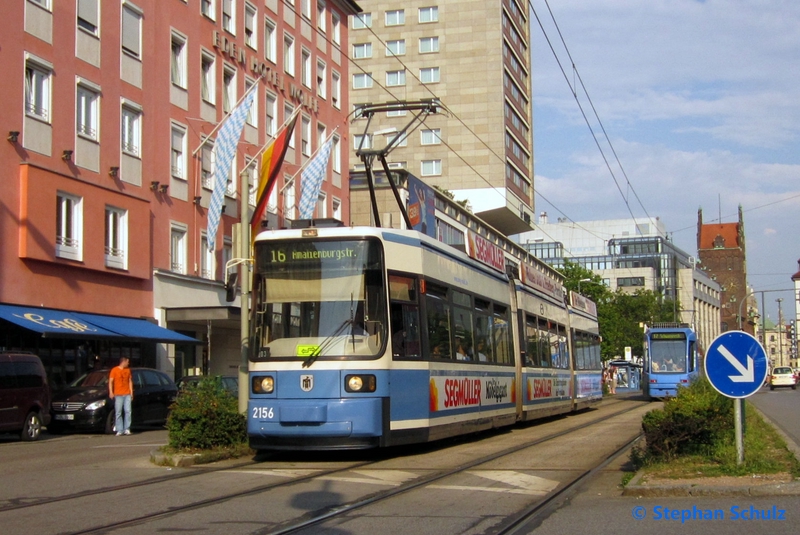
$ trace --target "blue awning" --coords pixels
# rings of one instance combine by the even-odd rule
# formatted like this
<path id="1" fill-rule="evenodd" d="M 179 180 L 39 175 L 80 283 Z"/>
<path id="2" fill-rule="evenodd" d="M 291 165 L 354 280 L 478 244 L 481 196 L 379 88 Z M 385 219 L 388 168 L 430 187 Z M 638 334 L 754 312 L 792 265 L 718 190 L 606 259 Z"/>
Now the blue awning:
<path id="1" fill-rule="evenodd" d="M 53 309 L 12 305 L 0 305 L 0 318 L 32 331 L 37 332 L 48 338 L 125 339 L 145 340 L 168 343 L 200 343 L 198 340 L 158 326 L 146 320 L 72 312 Z"/>

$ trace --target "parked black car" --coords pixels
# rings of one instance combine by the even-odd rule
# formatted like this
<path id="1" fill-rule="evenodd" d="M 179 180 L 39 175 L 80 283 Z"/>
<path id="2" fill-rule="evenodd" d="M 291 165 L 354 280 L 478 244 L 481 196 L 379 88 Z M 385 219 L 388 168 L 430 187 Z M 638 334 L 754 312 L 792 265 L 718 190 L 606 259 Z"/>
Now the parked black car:
<path id="1" fill-rule="evenodd" d="M 115 420 L 114 401 L 108 397 L 108 378 L 110 369 L 91 371 L 72 382 L 68 387 L 54 395 L 51 407 L 52 419 L 48 431 L 58 433 L 68 430 L 88 430 L 110 434 L 114 432 Z M 163 425 L 166 421 L 170 407 L 174 401 L 178 390 L 174 382 L 164 373 L 150 368 L 131 368 L 134 391 L 132 406 L 132 426 L 153 425 Z"/>
<path id="2" fill-rule="evenodd" d="M 202 381 L 206 379 L 210 379 L 215 377 L 219 377 L 221 380 L 223 388 L 234 396 L 238 396 L 238 376 L 213 376 L 196 375 L 194 376 L 185 376 L 178 380 L 176 384 L 179 390 L 197 385 Z"/>
<path id="3" fill-rule="evenodd" d="M 50 421 L 50 390 L 44 368 L 39 357 L 31 353 L 0 352 L 0 433 L 19 432 L 22 440 L 30 441 L 39 439 L 42 426 L 47 426 Z"/>

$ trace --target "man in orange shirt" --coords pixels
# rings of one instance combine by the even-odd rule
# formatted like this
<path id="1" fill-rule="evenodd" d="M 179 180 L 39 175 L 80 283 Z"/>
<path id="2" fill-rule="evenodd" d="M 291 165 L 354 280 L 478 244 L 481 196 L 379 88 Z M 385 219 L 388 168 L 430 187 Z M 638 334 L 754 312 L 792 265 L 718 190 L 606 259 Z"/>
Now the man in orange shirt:
<path id="1" fill-rule="evenodd" d="M 116 428 L 116 436 L 130 435 L 131 415 L 131 408 L 133 396 L 133 386 L 131 370 L 129 368 L 129 359 L 126 357 L 121 357 L 119 365 L 110 371 L 108 384 L 109 386 L 109 397 L 115 402 Z"/>

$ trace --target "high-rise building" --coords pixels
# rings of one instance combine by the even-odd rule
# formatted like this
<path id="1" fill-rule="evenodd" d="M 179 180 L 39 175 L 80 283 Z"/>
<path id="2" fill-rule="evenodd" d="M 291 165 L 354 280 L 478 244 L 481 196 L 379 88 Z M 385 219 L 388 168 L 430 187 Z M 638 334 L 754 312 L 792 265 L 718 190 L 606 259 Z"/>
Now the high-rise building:
<path id="1" fill-rule="evenodd" d="M 232 225 L 239 220 L 239 202 L 244 198 L 253 204 L 259 152 L 276 134 L 284 120 L 300 107 L 293 139 L 270 203 L 269 226 L 282 226 L 295 217 L 300 190 L 298 171 L 329 135 L 334 134 L 333 152 L 314 215 L 349 219 L 347 128 L 349 63 L 347 17 L 361 10 L 353 0 L 298 0 L 294 1 L 196 0 L 19 0 L 5 4 L 0 29 L 3 104 L 0 108 L 0 126 L 6 139 L 0 149 L 0 304 L 24 308 L 0 308 L 0 347 L 37 350 L 56 383 L 127 353 L 136 365 L 156 366 L 177 376 L 187 372 L 226 373 L 240 361 L 239 309 L 225 303 L 225 265 L 234 256 Z M 215 128 L 255 83 L 255 99 L 246 117 L 224 194 L 224 208 L 214 249 L 209 250 L 207 233 L 214 164 L 211 148 L 220 135 Z M 168 331 L 150 337 L 140 319 L 144 317 L 203 343 L 156 344 Z M 96 314 L 117 325 L 141 326 L 138 331 L 126 334 L 88 324 L 77 314 Z M 242 175 L 249 183 L 242 192 Z"/>
<path id="2" fill-rule="evenodd" d="M 365 104 L 439 99 L 443 106 L 441 112 L 427 117 L 422 125 L 410 132 L 389 155 L 389 167 L 406 169 L 429 184 L 450 191 L 457 200 L 467 200 L 473 212 L 495 228 L 508 235 L 529 230 L 533 212 L 533 135 L 531 115 L 530 42 L 527 4 L 518 0 L 496 0 L 491 2 L 472 0 L 368 0 L 358 2 L 365 12 L 350 17 L 351 45 L 348 51 L 354 62 L 349 81 L 354 117 L 350 130 L 352 142 L 350 149 L 383 147 L 414 117 L 414 112 L 395 110 L 377 114 L 369 121 L 358 118 L 358 107 Z M 364 168 L 354 157 L 351 162 L 356 171 Z"/>

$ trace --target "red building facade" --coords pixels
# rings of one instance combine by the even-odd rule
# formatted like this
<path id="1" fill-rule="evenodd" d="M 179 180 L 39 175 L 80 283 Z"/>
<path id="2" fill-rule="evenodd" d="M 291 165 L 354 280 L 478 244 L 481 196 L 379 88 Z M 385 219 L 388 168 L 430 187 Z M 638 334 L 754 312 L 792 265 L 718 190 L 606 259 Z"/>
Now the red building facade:
<path id="1" fill-rule="evenodd" d="M 0 35 L 2 69 L 0 119 L 6 140 L 0 150 L 0 303 L 150 319 L 204 341 L 199 347 L 160 347 L 152 364 L 180 376 L 184 371 L 225 372 L 227 357 L 218 357 L 219 370 L 210 362 L 212 352 L 238 359 L 239 336 L 233 324 L 238 314 L 224 303 L 225 262 L 232 258 L 232 225 L 239 220 L 239 199 L 254 201 L 249 191 L 242 192 L 240 177 L 244 174 L 253 188 L 258 177 L 258 154 L 292 112 L 300 107 L 294 138 L 270 203 L 268 224 L 276 228 L 295 218 L 301 190 L 299 169 L 331 134 L 335 135 L 333 151 L 314 216 L 349 219 L 346 140 L 347 92 L 347 16 L 360 10 L 351 0 L 139 0 L 101 1 L 20 0 L 5 6 Z M 208 206 L 212 190 L 214 129 L 253 84 L 257 84 L 255 99 L 241 137 L 225 197 L 225 207 L 213 252 L 207 249 Z M 26 345 L 6 337 L 0 348 Z M 217 328 L 213 346 L 209 333 L 215 321 Z M 68 342 L 59 351 L 72 351 Z"/>

